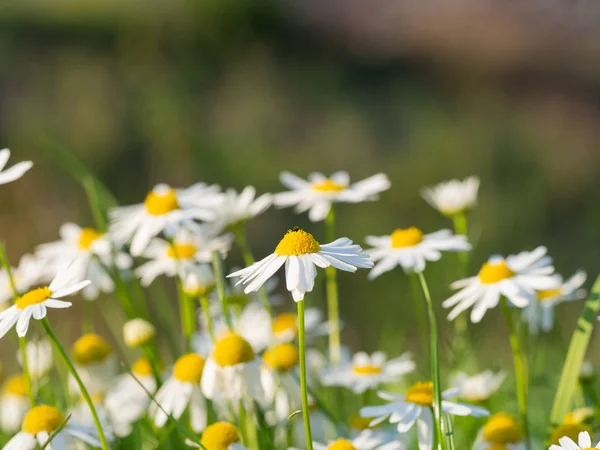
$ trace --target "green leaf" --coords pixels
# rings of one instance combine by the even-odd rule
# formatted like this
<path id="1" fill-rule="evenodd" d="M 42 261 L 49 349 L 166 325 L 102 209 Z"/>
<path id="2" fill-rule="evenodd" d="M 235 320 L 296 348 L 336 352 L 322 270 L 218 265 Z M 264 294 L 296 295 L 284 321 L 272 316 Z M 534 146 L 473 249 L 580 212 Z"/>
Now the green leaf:
<path id="1" fill-rule="evenodd" d="M 573 397 L 577 387 L 580 368 L 584 359 L 593 328 L 593 324 L 600 309 L 600 276 L 598 276 L 592 288 L 592 290 L 579 319 L 576 326 L 563 367 L 558 389 L 556 393 L 550 419 L 553 428 L 559 425 L 571 408 Z"/>

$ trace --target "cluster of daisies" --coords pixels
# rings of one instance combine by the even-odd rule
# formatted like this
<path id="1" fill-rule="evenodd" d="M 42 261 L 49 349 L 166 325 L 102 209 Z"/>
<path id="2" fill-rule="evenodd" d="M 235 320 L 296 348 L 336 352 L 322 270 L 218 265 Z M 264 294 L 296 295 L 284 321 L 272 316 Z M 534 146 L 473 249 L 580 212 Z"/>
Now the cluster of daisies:
<path id="1" fill-rule="evenodd" d="M 594 408 L 576 408 L 546 441 L 533 436 L 516 401 L 508 402 L 504 411 L 490 411 L 489 404 L 507 378 L 507 372 L 452 373 L 443 391 L 434 372 L 424 377 L 409 352 L 399 351 L 392 357 L 381 351 L 353 353 L 341 344 L 336 270 L 351 272 L 367 268 L 370 281 L 398 268 L 408 276 L 420 280 L 426 297 L 425 265 L 440 259 L 445 252 L 455 252 L 467 271 L 471 244 L 467 237 L 466 214 L 476 206 L 479 181 L 476 177 L 443 183 L 423 190 L 422 198 L 454 222 L 455 228 L 426 233 L 415 226 L 395 229 L 386 235 L 364 237 L 365 249 L 346 237 L 335 238 L 335 209 L 337 204 L 374 201 L 392 185 L 383 173 L 352 184 L 346 172 L 310 174 L 306 180 L 284 171 L 279 177 L 287 192 L 258 195 L 251 185 L 240 192 L 200 182 L 184 189 L 157 184 L 140 204 L 106 210 L 107 226 L 84 227 L 69 222 L 60 227 L 58 241 L 42 244 L 12 267 L 3 252 L 3 268 L 0 274 L 0 337 L 14 337 L 19 346 L 16 357 L 21 369 L 5 379 L 0 397 L 0 444 L 10 450 L 102 448 L 109 449 L 202 448 L 206 450 L 281 449 L 350 450 L 448 449 L 450 430 L 461 430 L 461 416 L 472 416 L 479 426 L 469 444 L 475 450 L 592 449 Z M 533 335 L 553 329 L 555 305 L 584 297 L 585 272 L 578 272 L 566 280 L 556 273 L 545 247 L 513 255 L 492 255 L 474 275 L 450 284 L 455 293 L 441 303 L 451 321 L 469 315 L 473 324 L 482 320 L 486 312 L 502 303 L 510 313 L 520 310 L 522 326 Z M 291 226 L 267 257 L 255 261 L 245 234 L 246 223 L 271 207 L 293 207 L 314 222 L 324 222 L 332 242 L 319 243 L 310 232 Z M 11 152 L 0 150 L 0 185 L 17 180 L 31 168 L 32 162 L 22 162 L 5 169 Z M 51 318 L 59 333 L 54 333 L 47 310 L 71 308 L 71 295 L 79 295 L 85 304 L 84 317 Z M 319 270 L 325 268 L 328 314 L 311 306 L 310 294 L 321 281 Z M 237 245 L 244 256 L 245 268 L 227 268 L 228 254 Z M 79 335 L 69 349 L 57 337 L 64 329 Z M 114 301 L 115 315 L 94 306 L 96 301 Z M 105 314 L 102 333 L 94 328 L 99 314 Z M 281 287 L 276 276 L 284 266 Z"/>

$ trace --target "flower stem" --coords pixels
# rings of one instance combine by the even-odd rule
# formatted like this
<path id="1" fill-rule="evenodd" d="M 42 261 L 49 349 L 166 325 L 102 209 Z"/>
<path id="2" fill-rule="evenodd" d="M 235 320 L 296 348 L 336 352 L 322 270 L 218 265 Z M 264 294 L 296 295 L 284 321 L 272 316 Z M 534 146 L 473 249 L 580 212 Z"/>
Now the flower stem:
<path id="1" fill-rule="evenodd" d="M 237 243 L 241 250 L 244 261 L 247 266 L 253 265 L 255 261 L 250 247 L 248 243 L 243 225 L 240 224 L 234 227 L 233 230 Z M 271 314 L 271 305 L 269 301 L 267 293 L 264 287 L 261 287 L 258 292 L 259 299 L 263 307 Z"/>
<path id="2" fill-rule="evenodd" d="M 528 450 L 530 449 L 530 441 L 527 406 L 528 388 L 528 384 L 527 365 L 524 353 L 522 351 L 510 308 L 505 298 L 502 298 L 501 302 L 507 324 L 513 356 L 516 382 L 517 398 L 518 408 L 524 431 L 526 444 Z"/>
<path id="3" fill-rule="evenodd" d="M 340 323 L 339 310 L 339 300 L 336 269 L 332 266 L 326 268 L 326 286 L 328 313 L 328 319 L 330 323 L 329 344 L 329 353 L 330 363 L 335 366 L 339 364 L 341 357 Z M 335 238 L 335 215 L 334 206 L 332 205 L 330 211 L 325 220 L 326 236 L 326 242 L 332 242 Z"/>
<path id="4" fill-rule="evenodd" d="M 309 410 L 307 384 L 306 361 L 305 336 L 304 319 L 304 300 L 297 302 L 298 314 L 299 353 L 300 361 L 300 378 L 302 405 L 303 420 L 304 424 L 306 443 L 307 450 L 313 450 Z"/>
<path id="5" fill-rule="evenodd" d="M 466 337 L 468 326 L 468 317 L 464 314 L 460 314 L 454 321 L 454 334 L 453 347 L 455 354 L 459 358 L 462 356 L 466 348 L 468 341 Z M 452 217 L 455 233 L 458 235 L 468 236 L 468 226 L 467 217 L 465 212 L 462 212 Z M 469 252 L 465 251 L 457 254 L 461 269 L 460 278 L 465 278 L 469 272 Z"/>
<path id="6" fill-rule="evenodd" d="M 442 404 L 438 347 L 438 338 L 437 325 L 434 311 L 428 286 L 422 271 L 418 273 L 418 278 L 421 285 L 427 305 L 428 311 L 430 330 L 430 364 L 431 376 L 433 384 L 433 398 L 434 396 L 433 409 L 434 423 L 436 439 L 438 443 L 438 448 L 445 449 L 447 444 L 442 432 Z"/>
<path id="7" fill-rule="evenodd" d="M 424 353 L 426 350 L 426 344 L 429 340 L 427 335 L 426 312 L 421 299 L 421 289 L 418 276 L 416 273 L 410 273 L 409 278 L 417 323 L 417 326 L 419 334 L 419 345 Z"/>
<path id="8" fill-rule="evenodd" d="M 201 294 L 199 297 L 199 301 L 203 311 L 206 318 L 206 322 L 208 331 L 211 338 L 215 343 L 216 339 L 212 317 L 209 306 L 208 298 L 206 294 Z"/>
<path id="9" fill-rule="evenodd" d="M 177 285 L 179 301 L 181 325 L 185 339 L 185 351 L 189 352 L 191 348 L 191 339 L 196 329 L 195 308 L 193 300 L 185 291 L 182 280 L 177 276 Z"/>
<path id="10" fill-rule="evenodd" d="M 232 319 L 229 313 L 229 310 L 225 293 L 225 283 L 223 267 L 223 263 L 221 255 L 218 251 L 213 251 L 213 258 L 212 262 L 215 275 L 216 286 L 219 299 L 222 308 L 222 312 L 227 325 L 229 331 L 233 331 Z"/>
<path id="11" fill-rule="evenodd" d="M 90 409 L 98 434 L 103 450 L 110 450 L 94 405 L 86 388 L 69 358 L 65 350 L 54 333 L 47 318 L 45 318 L 40 321 L 49 337 L 53 342 L 56 349 L 63 359 L 69 371 L 77 383 L 80 389 L 82 395 L 87 404 Z"/>

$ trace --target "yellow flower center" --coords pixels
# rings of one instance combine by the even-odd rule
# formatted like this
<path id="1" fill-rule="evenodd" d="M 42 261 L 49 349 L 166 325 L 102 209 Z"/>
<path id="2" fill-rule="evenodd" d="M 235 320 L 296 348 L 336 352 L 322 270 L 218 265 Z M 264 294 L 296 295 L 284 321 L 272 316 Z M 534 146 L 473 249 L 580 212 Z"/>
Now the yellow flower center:
<path id="1" fill-rule="evenodd" d="M 478 275 L 482 284 L 493 284 L 501 281 L 505 279 L 512 278 L 515 274 L 507 265 L 504 260 L 500 260 L 500 261 L 492 263 L 484 263 Z"/>
<path id="2" fill-rule="evenodd" d="M 167 257 L 175 259 L 190 259 L 195 255 L 197 250 L 195 246 L 191 244 L 174 244 L 169 246 L 167 252 Z"/>
<path id="3" fill-rule="evenodd" d="M 433 382 L 418 382 L 409 388 L 405 399 L 406 401 L 424 406 L 433 406 Z"/>
<path id="4" fill-rule="evenodd" d="M 293 229 L 288 231 L 277 246 L 274 253 L 280 256 L 297 256 L 305 254 L 315 253 L 321 250 L 320 244 L 317 242 L 311 234 L 302 230 L 295 226 Z"/>
<path id="5" fill-rule="evenodd" d="M 236 426 L 227 422 L 216 422 L 206 428 L 202 434 L 201 443 L 206 450 L 227 450 L 230 445 L 241 441 L 239 432 Z"/>
<path id="6" fill-rule="evenodd" d="M 272 326 L 272 330 L 275 335 L 278 335 L 292 330 L 294 334 L 297 334 L 297 316 L 292 313 L 282 313 L 277 316 L 273 321 Z"/>
<path id="7" fill-rule="evenodd" d="M 586 432 L 591 433 L 591 428 L 585 424 L 577 423 L 563 423 L 552 432 L 551 437 L 551 444 L 559 445 L 559 439 L 566 436 L 577 442 L 579 433 L 582 432 Z"/>
<path id="8" fill-rule="evenodd" d="M 330 179 L 325 180 L 317 183 L 313 183 L 312 188 L 315 190 L 323 192 L 339 192 L 347 189 L 347 185 L 341 185 L 335 182 Z"/>
<path id="9" fill-rule="evenodd" d="M 152 190 L 146 197 L 144 203 L 145 208 L 148 213 L 156 216 L 163 215 L 180 208 L 180 206 L 174 189 L 169 188 L 166 192 L 159 193 Z"/>
<path id="10" fill-rule="evenodd" d="M 299 350 L 295 345 L 287 343 L 282 343 L 275 346 L 265 352 L 263 358 L 267 366 L 279 372 L 286 372 L 295 367 L 299 361 Z"/>
<path id="11" fill-rule="evenodd" d="M 28 396 L 28 384 L 26 380 L 23 375 L 15 375 L 8 378 L 5 382 L 3 386 L 3 393 L 8 394 L 25 397 Z"/>
<path id="12" fill-rule="evenodd" d="M 131 370 L 133 374 L 139 377 L 144 377 L 152 375 L 152 368 L 150 363 L 147 358 L 140 358 L 132 365 Z"/>
<path id="13" fill-rule="evenodd" d="M 42 287 L 30 291 L 18 298 L 15 303 L 18 309 L 24 310 L 26 307 L 42 303 L 51 297 L 52 291 L 47 287 Z"/>
<path id="14" fill-rule="evenodd" d="M 568 423 L 573 423 L 577 424 L 582 423 L 588 423 L 592 421 L 594 417 L 594 409 L 591 407 L 583 407 L 575 410 L 567 414 L 565 418 L 563 423 L 570 424 Z"/>
<path id="15" fill-rule="evenodd" d="M 368 429 L 371 421 L 372 421 L 372 418 L 362 417 L 358 415 L 355 415 L 350 418 L 349 425 L 352 430 L 361 431 Z"/>
<path id="16" fill-rule="evenodd" d="M 73 357 L 78 364 L 83 365 L 102 362 L 106 360 L 112 351 L 111 347 L 105 339 L 95 334 L 86 334 L 76 341 L 73 347 Z"/>
<path id="17" fill-rule="evenodd" d="M 517 443 L 523 440 L 523 435 L 521 427 L 513 417 L 506 413 L 501 412 L 490 417 L 483 430 L 483 438 L 489 443 L 502 445 L 506 444 Z"/>
<path id="18" fill-rule="evenodd" d="M 205 363 L 205 359 L 197 354 L 193 353 L 189 353 L 180 357 L 175 363 L 173 371 L 173 376 L 178 380 L 182 382 L 196 384 L 200 383 Z"/>
<path id="19" fill-rule="evenodd" d="M 249 362 L 254 360 L 255 356 L 254 352 L 250 344 L 240 336 L 235 334 L 229 334 L 216 343 L 212 355 L 213 360 L 221 367 L 233 366 L 239 364 Z"/>
<path id="20" fill-rule="evenodd" d="M 419 229 L 415 227 L 411 227 L 406 229 L 395 229 L 391 235 L 392 248 L 396 248 L 411 247 L 416 245 L 420 243 L 423 239 L 423 232 Z"/>
<path id="21" fill-rule="evenodd" d="M 541 302 L 542 302 L 558 297 L 561 293 L 561 288 L 556 288 L 558 289 L 542 290 L 537 292 L 537 299 Z"/>
<path id="22" fill-rule="evenodd" d="M 40 405 L 32 408 L 25 416 L 22 425 L 22 431 L 32 435 L 37 435 L 38 433 L 45 432 L 50 434 L 58 428 L 62 424 L 65 419 L 63 415 L 57 408 L 46 405 Z"/>
<path id="23" fill-rule="evenodd" d="M 345 439 L 338 439 L 327 447 L 327 450 L 358 450 L 353 446 L 351 442 Z"/>
<path id="24" fill-rule="evenodd" d="M 368 365 L 365 365 L 361 366 L 353 366 L 353 372 L 358 375 L 372 375 L 379 374 L 382 372 L 382 368 L 379 366 Z"/>
<path id="25" fill-rule="evenodd" d="M 98 239 L 102 237 L 102 233 L 99 232 L 91 228 L 83 228 L 81 231 L 78 242 L 78 245 L 80 249 L 86 250 L 90 249 L 91 245 Z"/>

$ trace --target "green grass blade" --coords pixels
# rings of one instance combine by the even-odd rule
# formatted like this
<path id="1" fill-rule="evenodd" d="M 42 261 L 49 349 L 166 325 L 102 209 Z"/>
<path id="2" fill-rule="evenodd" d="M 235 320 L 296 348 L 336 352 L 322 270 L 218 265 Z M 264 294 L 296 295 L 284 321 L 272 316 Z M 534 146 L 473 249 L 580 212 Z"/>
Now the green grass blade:
<path id="1" fill-rule="evenodd" d="M 572 401 L 578 382 L 580 368 L 584 359 L 593 328 L 593 324 L 600 309 L 600 275 L 596 280 L 578 322 L 572 338 L 563 368 L 558 388 L 555 397 L 550 419 L 553 428 L 560 424 L 570 409 Z"/>

